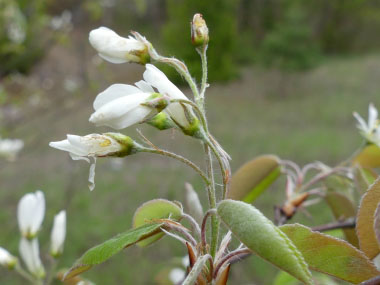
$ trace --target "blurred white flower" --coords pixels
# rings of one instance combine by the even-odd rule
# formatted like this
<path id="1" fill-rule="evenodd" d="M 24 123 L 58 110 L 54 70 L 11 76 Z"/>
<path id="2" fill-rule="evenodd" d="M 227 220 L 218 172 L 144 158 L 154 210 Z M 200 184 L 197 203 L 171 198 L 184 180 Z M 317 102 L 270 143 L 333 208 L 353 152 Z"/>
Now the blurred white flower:
<path id="1" fill-rule="evenodd" d="M 187 255 L 183 257 L 182 260 L 182 264 L 186 269 L 190 264 L 189 256 Z"/>
<path id="2" fill-rule="evenodd" d="M 53 226 L 51 233 L 51 247 L 50 251 L 52 256 L 57 257 L 61 255 L 63 251 L 64 244 L 66 233 L 66 211 L 62 210 L 54 217 L 54 221 Z"/>
<path id="3" fill-rule="evenodd" d="M 368 118 L 368 123 L 356 112 L 354 112 L 353 116 L 357 119 L 358 123 L 357 127 L 358 127 L 362 136 L 369 142 L 378 145 L 380 148 L 380 122 L 378 118 L 378 112 L 374 105 L 372 103 L 369 105 Z"/>
<path id="4" fill-rule="evenodd" d="M 144 80 L 137 82 L 136 85 L 142 90 L 146 92 L 154 92 L 153 87 L 157 89 L 159 93 L 167 96 L 171 99 L 189 100 L 166 76 L 163 72 L 153 65 L 147 63 L 146 70 L 143 75 Z M 178 123 L 185 128 L 189 126 L 189 122 L 185 114 L 184 107 L 179 103 L 172 103 L 164 110 L 174 121 Z"/>
<path id="5" fill-rule="evenodd" d="M 0 139 L 0 155 L 10 161 L 14 161 L 16 158 L 18 153 L 20 152 L 24 145 L 23 141 L 19 139 Z"/>
<path id="6" fill-rule="evenodd" d="M 120 36 L 112 30 L 105 27 L 101 27 L 93 30 L 89 33 L 89 41 L 92 46 L 98 51 L 100 57 L 112 63 L 118 64 L 128 62 L 134 62 L 144 64 L 148 62 L 149 58 L 148 49 L 145 43 L 142 42 L 131 36 L 125 38 Z"/>
<path id="7" fill-rule="evenodd" d="M 84 136 L 70 135 L 69 133 L 66 140 L 55 142 L 50 142 L 49 145 L 54 148 L 68 152 L 73 160 L 84 160 L 91 164 L 90 168 L 89 181 L 90 182 L 89 187 L 92 192 L 95 186 L 94 180 L 95 172 L 96 157 L 114 156 L 118 156 L 119 154 L 126 153 L 126 155 L 130 152 L 134 142 L 129 137 L 119 134 L 108 133 L 103 135 L 97 134 L 91 134 Z M 117 136 L 120 139 L 116 139 Z M 90 157 L 93 161 L 91 162 Z"/>
<path id="8" fill-rule="evenodd" d="M 90 117 L 89 121 L 96 124 L 98 126 L 108 126 L 115 129 L 122 129 L 145 120 L 154 110 L 150 107 L 142 105 L 151 97 L 153 92 L 145 92 L 135 86 L 123 84 L 113 84 L 97 96 L 93 104 L 95 111 Z"/>
<path id="9" fill-rule="evenodd" d="M 18 222 L 20 231 L 23 237 L 28 238 L 32 238 L 36 236 L 40 228 L 44 218 L 45 210 L 45 202 L 44 195 L 42 191 L 37 191 L 34 193 L 29 193 L 23 196 L 20 200 L 18 204 Z"/>
<path id="10" fill-rule="evenodd" d="M 5 8 L 1 7 L 4 9 L 3 15 L 5 16 L 6 30 L 8 38 L 15 44 L 20 44 L 24 42 L 26 37 L 26 33 L 27 23 L 26 19 L 19 6 L 17 2 L 13 1 L 8 4 L 9 5 L 5 4 Z"/>
<path id="11" fill-rule="evenodd" d="M 19 249 L 19 250 L 21 257 L 25 264 L 29 272 L 30 272 L 35 276 L 39 278 L 43 278 L 45 275 L 45 271 L 39 256 L 39 248 L 38 239 L 36 238 L 29 240 L 25 238 L 22 238 L 20 242 Z"/>
<path id="12" fill-rule="evenodd" d="M 17 258 L 12 255 L 5 249 L 1 247 L 0 248 L 0 265 L 4 266 L 11 269 L 12 268 L 16 265 L 17 261 Z"/>
<path id="13" fill-rule="evenodd" d="M 50 24 L 51 28 L 54 30 L 71 29 L 72 25 L 71 21 L 72 19 L 72 13 L 68 10 L 64 10 L 61 15 L 52 17 Z"/>
<path id="14" fill-rule="evenodd" d="M 169 274 L 169 279 L 172 283 L 173 284 L 179 284 L 185 279 L 186 273 L 183 269 L 179 268 L 175 268 L 171 270 Z"/>

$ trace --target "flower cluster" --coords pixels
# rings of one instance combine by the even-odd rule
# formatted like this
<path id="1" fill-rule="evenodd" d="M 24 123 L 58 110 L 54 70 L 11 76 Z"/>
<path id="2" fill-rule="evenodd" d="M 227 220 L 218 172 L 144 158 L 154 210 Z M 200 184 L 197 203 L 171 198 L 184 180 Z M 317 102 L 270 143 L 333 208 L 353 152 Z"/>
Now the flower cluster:
<path id="1" fill-rule="evenodd" d="M 90 116 L 89 121 L 97 126 L 105 126 L 120 130 L 139 123 L 147 123 L 161 130 L 169 128 L 177 128 L 187 135 L 202 138 L 202 132 L 200 123 L 193 109 L 192 103 L 181 90 L 170 81 L 163 72 L 153 65 L 147 63 L 151 57 L 156 60 L 160 58 L 147 40 L 137 33 L 135 37 L 124 38 L 107 28 L 101 27 L 90 32 L 89 37 L 90 44 L 96 49 L 102 58 L 112 63 L 132 62 L 145 64 L 146 69 L 141 80 L 132 85 L 124 84 L 113 84 L 105 90 L 97 95 L 93 103 L 94 113 Z M 73 160 L 85 160 L 90 163 L 89 187 L 92 191 L 95 186 L 94 180 L 96 157 L 122 157 L 142 151 L 147 151 L 145 148 L 133 141 L 130 137 L 117 133 L 106 133 L 104 134 L 92 134 L 84 136 L 68 135 L 66 140 L 50 143 L 50 147 L 69 152 Z"/>
<path id="2" fill-rule="evenodd" d="M 357 119 L 358 123 L 357 127 L 362 135 L 367 141 L 367 142 L 375 144 L 380 147 L 380 121 L 378 118 L 378 112 L 374 105 L 372 103 L 369 105 L 368 116 L 368 124 L 358 113 L 354 112 L 354 117 Z"/>
<path id="3" fill-rule="evenodd" d="M 40 258 L 38 236 L 45 214 L 45 199 L 42 191 L 37 191 L 34 193 L 29 193 L 25 195 L 20 199 L 17 210 L 17 216 L 19 229 L 21 234 L 21 238 L 19 246 L 19 254 L 26 267 L 28 272 L 23 269 L 20 264 L 17 257 L 13 256 L 5 249 L 0 247 L 0 264 L 10 269 L 14 269 L 29 280 L 43 280 L 46 274 L 43 264 Z M 55 216 L 53 226 L 51 233 L 50 253 L 54 258 L 58 258 L 63 253 L 63 249 L 66 233 L 66 213 L 63 209 Z"/>

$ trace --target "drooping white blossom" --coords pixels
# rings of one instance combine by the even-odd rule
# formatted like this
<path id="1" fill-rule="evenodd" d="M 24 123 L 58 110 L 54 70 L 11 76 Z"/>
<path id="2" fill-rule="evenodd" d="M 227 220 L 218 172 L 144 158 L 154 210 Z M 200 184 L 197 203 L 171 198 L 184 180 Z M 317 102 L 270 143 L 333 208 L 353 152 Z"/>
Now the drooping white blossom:
<path id="1" fill-rule="evenodd" d="M 112 30 L 105 27 L 101 27 L 93 30 L 89 33 L 89 41 L 92 46 L 98 51 L 100 57 L 112 63 L 118 64 L 128 62 L 134 62 L 144 64 L 149 61 L 148 49 L 145 43 L 131 36 L 125 38 L 120 36 Z"/>
<path id="2" fill-rule="evenodd" d="M 189 100 L 182 92 L 182 91 L 169 80 L 163 72 L 153 65 L 147 63 L 146 70 L 143 75 L 144 80 L 137 82 L 136 85 L 142 90 L 149 92 L 154 92 L 153 87 L 157 89 L 159 93 L 167 96 L 171 99 Z M 189 122 L 186 116 L 183 108 L 180 103 L 171 103 L 165 110 L 169 115 L 169 116 L 183 127 L 189 127 Z"/>
<path id="3" fill-rule="evenodd" d="M 54 148 L 68 152 L 73 160 L 84 160 L 90 163 L 89 186 L 90 190 L 93 190 L 95 186 L 94 180 L 95 174 L 96 157 L 115 156 L 124 152 L 128 153 L 132 147 L 133 141 L 128 137 L 120 134 L 108 133 L 106 134 L 90 134 L 85 136 L 67 135 L 67 139 L 56 142 L 50 142 L 49 145 Z M 116 136 L 121 139 L 117 141 Z M 123 143 L 120 142 L 122 139 Z"/>
<path id="4" fill-rule="evenodd" d="M 115 129 L 122 129 L 145 120 L 154 110 L 150 107 L 143 105 L 151 97 L 153 92 L 145 92 L 135 86 L 123 84 L 113 84 L 108 88 L 97 96 L 93 105 L 95 111 L 90 117 L 89 121 L 96 124 L 98 126 L 108 126 Z"/>
<path id="5" fill-rule="evenodd" d="M 39 190 L 34 193 L 29 193 L 23 196 L 20 200 L 18 204 L 18 222 L 20 231 L 23 237 L 28 238 L 32 238 L 36 236 L 40 228 L 44 218 L 45 210 L 45 200 L 44 195 L 42 191 Z"/>
<path id="6" fill-rule="evenodd" d="M 66 211 L 62 210 L 54 217 L 54 221 L 53 226 L 51 233 L 51 246 L 50 253 L 54 256 L 59 256 L 62 254 L 66 235 Z"/>
<path id="7" fill-rule="evenodd" d="M 380 122 L 378 118 L 378 112 L 374 105 L 372 103 L 369 105 L 368 118 L 368 122 L 367 122 L 356 112 L 354 112 L 354 116 L 357 120 L 358 121 L 358 125 L 357 126 L 360 131 L 361 135 L 369 142 L 378 145 L 380 148 Z"/>
<path id="8" fill-rule="evenodd" d="M 45 271 L 40 258 L 39 253 L 39 246 L 38 239 L 36 238 L 29 240 L 25 238 L 22 238 L 20 242 L 19 249 L 19 250 L 21 257 L 30 273 L 39 278 L 41 278 L 45 276 Z"/>
<path id="9" fill-rule="evenodd" d="M 1 247 L 0 248 L 0 265 L 4 266 L 8 268 L 12 268 L 16 265 L 17 261 L 17 258 L 12 255 L 5 249 Z"/>
<path id="10" fill-rule="evenodd" d="M 171 270 L 169 274 L 169 279 L 174 285 L 179 284 L 185 279 L 186 274 L 184 270 L 180 268 L 175 268 Z"/>
<path id="11" fill-rule="evenodd" d="M 15 160 L 16 157 L 19 152 L 20 152 L 24 145 L 24 143 L 22 140 L 18 139 L 0 139 L 0 156 L 5 158 L 11 161 Z"/>

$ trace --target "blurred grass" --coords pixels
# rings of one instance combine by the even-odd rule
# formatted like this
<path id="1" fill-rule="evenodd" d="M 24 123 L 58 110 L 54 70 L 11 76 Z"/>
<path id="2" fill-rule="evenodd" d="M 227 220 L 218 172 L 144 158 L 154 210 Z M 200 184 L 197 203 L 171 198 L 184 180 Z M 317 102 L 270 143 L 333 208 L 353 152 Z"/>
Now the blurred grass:
<path id="1" fill-rule="evenodd" d="M 129 65 L 116 66 L 105 64 L 100 71 L 107 74 L 107 82 L 88 82 L 101 86 L 90 95 L 72 97 L 42 113 L 38 113 L 10 131 L 9 136 L 26 139 L 26 148 L 15 163 L 1 162 L 0 222 L 2 226 L 0 244 L 16 255 L 18 246 L 16 210 L 18 200 L 24 194 L 41 188 L 47 196 L 47 214 L 41 234 L 42 258 L 47 261 L 48 244 L 53 215 L 65 207 L 68 213 L 68 232 L 64 254 L 59 266 L 69 267 L 85 250 L 130 227 L 133 214 L 136 208 L 145 201 L 159 197 L 184 201 L 184 181 L 191 182 L 199 192 L 202 199 L 206 201 L 201 181 L 191 169 L 167 158 L 141 154 L 122 159 L 121 169 L 108 159 L 99 159 L 96 172 L 96 189 L 91 193 L 87 187 L 88 164 L 72 161 L 67 154 L 48 148 L 48 142 L 63 139 L 67 132 L 82 135 L 94 132 L 101 132 L 108 129 L 95 128 L 88 123 L 94 94 L 125 76 L 122 82 L 129 83 L 140 79 L 143 68 Z M 328 164 L 334 164 L 350 155 L 361 142 L 352 114 L 355 109 L 366 118 L 369 101 L 380 107 L 380 55 L 373 54 L 365 57 L 349 58 L 332 58 L 315 70 L 301 73 L 282 73 L 276 70 L 246 69 L 239 79 L 226 85 L 212 85 L 208 90 L 207 106 L 210 128 L 213 134 L 232 156 L 232 168 L 236 169 L 247 160 L 264 153 L 272 153 L 301 164 L 316 160 L 320 160 Z M 83 275 L 99 284 L 154 284 L 154 278 L 165 266 L 164 262 L 185 254 L 184 248 L 176 241 L 164 238 L 159 243 L 144 249 L 133 247 L 109 261 Z M 159 146 L 182 154 L 198 163 L 202 163 L 202 153 L 200 145 L 193 139 L 170 131 L 158 132 L 148 126 L 139 126 L 146 136 Z M 232 267 L 230 284 L 270 284 L 277 270 L 256 257 L 252 257 Z M 273 217 L 273 205 L 280 202 L 283 195 L 283 181 L 279 181 L 257 201 L 256 205 L 269 217 Z M 294 220 L 313 225 L 328 222 L 331 217 L 329 210 L 322 205 L 309 208 L 314 217 L 311 221 L 299 213 Z M 0 268 L 2 284 L 24 284 L 22 280 Z M 137 139 L 134 127 L 124 131 Z"/>

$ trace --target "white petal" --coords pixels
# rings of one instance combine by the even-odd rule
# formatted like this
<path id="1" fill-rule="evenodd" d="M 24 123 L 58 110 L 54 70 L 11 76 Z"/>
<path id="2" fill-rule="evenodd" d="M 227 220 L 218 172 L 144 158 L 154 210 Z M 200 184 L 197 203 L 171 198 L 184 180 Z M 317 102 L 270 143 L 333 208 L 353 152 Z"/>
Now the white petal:
<path id="1" fill-rule="evenodd" d="M 120 58 L 114 57 L 112 57 L 106 54 L 102 53 L 98 53 L 99 56 L 103 59 L 109 62 L 116 64 L 120 64 L 128 62 L 128 61 L 129 60 Z"/>
<path id="2" fill-rule="evenodd" d="M 365 132 L 369 132 L 370 131 L 367 125 L 367 124 L 363 118 L 356 112 L 353 113 L 354 116 L 358 122 L 359 123 L 357 127 L 361 130 Z"/>
<path id="3" fill-rule="evenodd" d="M 63 210 L 58 213 L 54 218 L 54 222 L 53 227 L 51 233 L 51 253 L 54 255 L 60 254 L 63 252 L 63 248 L 66 234 L 66 212 Z"/>
<path id="4" fill-rule="evenodd" d="M 19 249 L 20 254 L 28 270 L 33 274 L 40 277 L 44 275 L 44 267 L 43 269 L 42 263 L 39 256 L 39 248 L 38 239 L 34 239 L 30 241 L 25 238 L 22 238 L 20 242 Z"/>
<path id="5" fill-rule="evenodd" d="M 121 84 L 113 84 L 105 90 L 99 94 L 97 96 L 93 104 L 94 109 L 97 110 L 102 106 L 111 101 L 121 97 L 143 92 L 138 88 L 136 87 L 131 85 Z"/>
<path id="6" fill-rule="evenodd" d="M 368 123 L 368 126 L 370 130 L 373 130 L 376 126 L 377 119 L 378 115 L 378 111 L 377 110 L 371 102 L 369 105 Z"/>
<path id="7" fill-rule="evenodd" d="M 36 235 L 40 228 L 44 217 L 45 211 L 45 201 L 43 193 L 40 190 L 35 193 L 29 193 L 23 196 L 20 200 L 18 206 L 18 221 L 20 230 L 23 236 L 27 236 L 31 235 L 32 236 Z"/>
<path id="8" fill-rule="evenodd" d="M 152 113 L 152 109 L 148 107 L 144 106 L 140 106 L 138 107 L 133 109 L 126 114 L 120 117 L 113 120 L 108 121 L 105 125 L 118 130 L 123 129 L 130 126 L 141 122 L 146 118 Z"/>
<path id="9" fill-rule="evenodd" d="M 65 140 L 64 140 L 56 142 L 51 142 L 50 141 L 49 146 L 54 148 L 72 153 L 78 156 L 82 156 L 87 154 L 86 153 L 82 148 L 80 148 L 73 146 L 67 139 Z M 68 137 L 74 135 L 67 135 Z"/>
<path id="10" fill-rule="evenodd" d="M 146 70 L 143 75 L 145 81 L 154 87 L 158 89 L 159 93 L 164 94 L 162 95 L 167 95 L 173 99 L 179 99 L 188 100 L 188 98 L 169 80 L 163 72 L 153 65 L 149 64 L 146 64 Z"/>
<path id="11" fill-rule="evenodd" d="M 34 213 L 31 227 L 32 233 L 37 233 L 39 230 L 42 224 L 44 218 L 45 212 L 45 200 L 43 192 L 39 190 L 35 193 L 37 202 L 34 211 Z"/>
<path id="12" fill-rule="evenodd" d="M 122 127 L 118 127 L 117 129 L 128 127 L 130 125 L 139 122 L 144 119 L 143 114 L 150 113 L 151 108 L 144 106 L 139 105 L 144 102 L 151 95 L 147 93 L 139 93 L 116 99 L 104 105 L 91 115 L 90 122 L 94 123 L 98 126 L 108 126 L 121 125 L 117 122 L 120 120 L 128 122 L 128 124 L 122 124 Z M 131 110 L 138 109 L 142 111 L 142 112 L 137 111 L 137 115 Z M 131 116 L 127 121 L 125 118 L 126 116 Z"/>
<path id="13" fill-rule="evenodd" d="M 14 263 L 16 260 L 16 258 L 10 254 L 7 250 L 1 247 L 0 248 L 0 265 L 7 266 L 10 264 Z"/>
<path id="14" fill-rule="evenodd" d="M 94 164 L 93 162 L 90 166 L 89 175 L 89 180 L 88 178 L 89 183 L 89 187 L 90 191 L 93 191 L 95 187 L 95 180 L 94 182 L 95 176 L 96 159 L 96 157 L 94 157 Z"/>
<path id="15" fill-rule="evenodd" d="M 150 85 L 146 82 L 143 80 L 141 80 L 135 83 L 135 84 L 141 91 L 149 93 L 153 93 L 155 92 L 151 85 Z"/>

